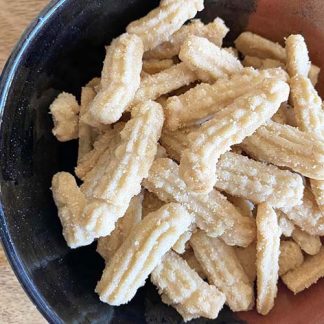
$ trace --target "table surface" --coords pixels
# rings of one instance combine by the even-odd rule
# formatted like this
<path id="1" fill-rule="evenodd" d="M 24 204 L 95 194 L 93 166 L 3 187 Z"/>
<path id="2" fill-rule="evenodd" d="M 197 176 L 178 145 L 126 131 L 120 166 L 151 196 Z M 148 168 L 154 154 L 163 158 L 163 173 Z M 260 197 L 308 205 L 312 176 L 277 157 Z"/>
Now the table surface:
<path id="1" fill-rule="evenodd" d="M 7 324 L 42 324 L 46 322 L 29 299 L 21 287 L 9 265 L 0 244 L 0 323 Z M 38 13 L 50 0 L 0 0 L 0 71 L 1 71 L 13 47 L 26 27 Z"/>

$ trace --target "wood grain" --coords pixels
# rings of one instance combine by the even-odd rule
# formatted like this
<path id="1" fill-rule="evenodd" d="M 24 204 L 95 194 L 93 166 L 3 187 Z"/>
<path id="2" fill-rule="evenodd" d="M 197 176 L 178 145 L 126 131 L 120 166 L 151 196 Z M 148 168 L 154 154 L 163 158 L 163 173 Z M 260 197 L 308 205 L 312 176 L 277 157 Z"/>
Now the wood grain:
<path id="1" fill-rule="evenodd" d="M 0 323 L 5 324 L 41 324 L 47 323 L 29 299 L 23 290 L 10 267 L 7 261 L 0 244 Z M 0 0 L 0 71 L 1 71 L 13 47 L 26 27 L 38 13 L 48 2 L 48 0 Z"/>
<path id="2" fill-rule="evenodd" d="M 12 49 L 24 30 L 28 25 L 34 18 L 45 6 L 50 0 L 0 0 L 0 72 L 4 65 L 4 64 Z"/>

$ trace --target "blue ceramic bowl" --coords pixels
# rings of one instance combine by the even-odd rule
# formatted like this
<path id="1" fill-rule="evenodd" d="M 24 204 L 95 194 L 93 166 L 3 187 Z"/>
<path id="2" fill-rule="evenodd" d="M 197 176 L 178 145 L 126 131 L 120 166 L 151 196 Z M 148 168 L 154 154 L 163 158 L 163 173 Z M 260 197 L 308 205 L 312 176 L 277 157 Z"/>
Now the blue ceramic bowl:
<path id="1" fill-rule="evenodd" d="M 100 302 L 94 290 L 97 281 L 100 277 L 104 265 L 93 245 L 75 250 L 71 250 L 66 246 L 55 206 L 49 189 L 52 175 L 58 171 L 73 171 L 73 167 L 76 163 L 76 142 L 58 143 L 51 133 L 52 123 L 48 111 L 49 105 L 59 92 L 64 90 L 80 96 L 80 88 L 93 77 L 100 75 L 104 53 L 104 46 L 108 44 L 112 38 L 122 33 L 129 22 L 144 15 L 159 4 L 157 0 L 56 0 L 51 3 L 30 26 L 22 37 L 9 59 L 1 77 L 0 90 L 0 108 L 1 118 L 0 133 L 1 171 L 0 178 L 1 192 L 0 234 L 10 262 L 16 274 L 27 293 L 47 320 L 52 323 L 180 323 L 182 318 L 172 309 L 162 304 L 155 288 L 149 284 L 140 289 L 133 301 L 127 305 L 114 308 Z M 205 0 L 205 9 L 200 15 L 203 21 L 208 22 L 218 16 L 222 17 L 231 29 L 227 43 L 245 28 L 251 13 L 255 13 L 256 3 L 252 0 Z M 226 307 L 214 323 L 242 323 Z M 204 319 L 195 321 L 204 324 Z"/>

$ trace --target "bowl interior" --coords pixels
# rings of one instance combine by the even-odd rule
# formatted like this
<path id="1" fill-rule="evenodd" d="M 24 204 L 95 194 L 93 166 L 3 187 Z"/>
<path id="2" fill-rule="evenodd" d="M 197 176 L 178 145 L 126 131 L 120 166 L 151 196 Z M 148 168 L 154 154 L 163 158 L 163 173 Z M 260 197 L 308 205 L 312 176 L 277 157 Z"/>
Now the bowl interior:
<path id="1" fill-rule="evenodd" d="M 155 288 L 149 283 L 140 290 L 132 302 L 122 307 L 114 308 L 100 302 L 93 290 L 104 266 L 103 261 L 95 251 L 95 244 L 75 250 L 68 249 L 61 233 L 61 227 L 49 188 L 52 175 L 58 171 L 73 171 L 76 161 L 77 143 L 73 141 L 65 144 L 58 143 L 51 133 L 52 124 L 48 109 L 49 105 L 58 93 L 64 90 L 80 96 L 80 87 L 95 76 L 99 76 L 104 56 L 104 47 L 116 36 L 122 33 L 129 22 L 145 14 L 158 4 L 157 0 L 150 1 L 130 0 L 111 1 L 105 0 L 62 0 L 53 2 L 31 26 L 14 52 L 2 76 L 0 104 L 2 119 L 0 132 L 1 142 L 1 203 L 0 230 L 5 248 L 19 278 L 46 318 L 52 322 L 105 323 L 177 323 L 182 321 L 174 310 L 162 304 Z M 252 30 L 277 41 L 282 41 L 284 36 L 298 32 L 303 33 L 310 47 L 311 56 L 315 64 L 321 64 L 321 46 L 324 35 L 324 28 L 320 23 L 324 8 L 319 1 L 303 1 L 261 0 L 257 1 L 219 0 L 205 0 L 205 10 L 198 15 L 207 23 L 219 15 L 232 30 L 225 41 L 229 44 L 242 30 Z M 275 308 L 268 318 L 263 318 L 253 312 L 233 314 L 225 307 L 216 323 L 239 323 L 245 319 L 255 323 L 269 323 L 275 321 L 282 323 L 292 323 L 297 317 L 299 322 L 310 319 L 314 322 L 324 317 L 324 313 L 320 306 L 324 299 L 322 280 L 320 284 L 295 298 L 283 287 Z M 198 320 L 192 322 L 203 323 L 208 321 Z"/>

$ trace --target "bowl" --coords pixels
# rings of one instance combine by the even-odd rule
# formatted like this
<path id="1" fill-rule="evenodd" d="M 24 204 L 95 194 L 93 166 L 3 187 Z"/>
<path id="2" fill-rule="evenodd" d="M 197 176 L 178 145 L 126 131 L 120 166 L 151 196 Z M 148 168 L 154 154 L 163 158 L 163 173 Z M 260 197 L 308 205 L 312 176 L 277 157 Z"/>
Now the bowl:
<path id="1" fill-rule="evenodd" d="M 101 303 L 93 290 L 104 266 L 103 261 L 95 251 L 95 244 L 71 251 L 66 245 L 61 232 L 61 227 L 49 188 L 52 175 L 58 171 L 72 171 L 76 161 L 77 142 L 73 141 L 64 144 L 57 142 L 51 133 L 52 123 L 48 110 L 49 104 L 62 89 L 80 97 L 80 87 L 94 76 L 99 76 L 104 56 L 104 47 L 116 36 L 123 32 L 129 22 L 144 15 L 159 4 L 157 0 L 146 1 L 140 0 L 56 0 L 51 3 L 28 28 L 11 55 L 1 76 L 0 93 L 0 104 L 1 120 L 0 131 L 1 173 L 0 177 L 1 191 L 0 235 L 11 265 L 27 293 L 47 320 L 52 323 L 177 323 L 182 321 L 174 310 L 161 303 L 155 288 L 149 282 L 139 290 L 133 301 L 123 307 L 114 307 Z M 219 16 L 223 18 L 231 30 L 226 40 L 227 45 L 243 30 L 254 31 L 273 40 L 282 42 L 284 37 L 292 33 L 302 33 L 308 43 L 313 64 L 321 65 L 324 61 L 322 52 L 324 41 L 323 6 L 321 1 L 263 0 L 205 0 L 205 10 L 198 15 L 206 23 Z M 215 323 L 242 323 L 246 321 L 253 323 L 321 323 L 324 317 L 324 280 L 295 297 L 281 284 L 275 307 L 267 317 L 258 316 L 254 311 L 234 314 L 225 307 Z M 319 90 L 323 90 L 323 74 L 320 79 Z M 193 322 L 201 323 L 208 322 L 202 319 Z"/>

